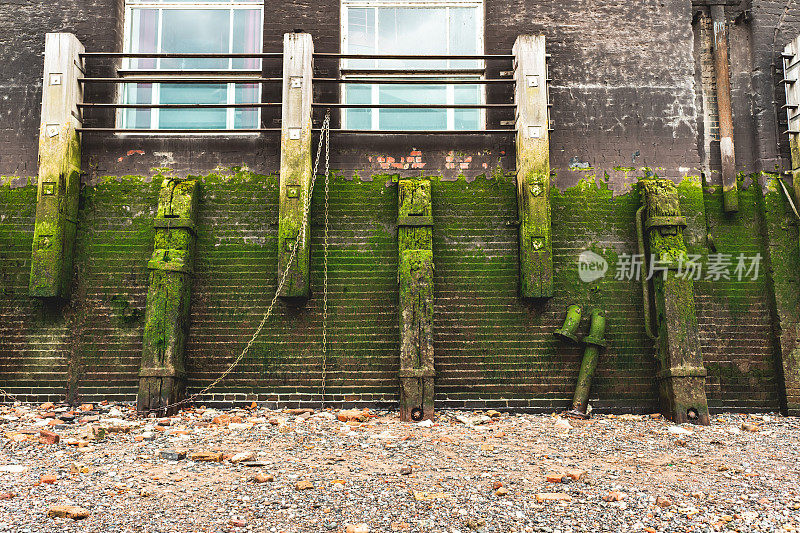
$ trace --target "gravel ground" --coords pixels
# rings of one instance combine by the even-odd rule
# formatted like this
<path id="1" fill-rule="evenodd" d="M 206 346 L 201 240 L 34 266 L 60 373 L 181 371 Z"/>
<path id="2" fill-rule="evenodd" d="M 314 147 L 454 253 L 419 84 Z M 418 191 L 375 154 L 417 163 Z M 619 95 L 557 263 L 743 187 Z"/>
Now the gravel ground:
<path id="1" fill-rule="evenodd" d="M 268 411 L 257 408 L 224 411 L 196 408 L 170 418 L 142 419 L 128 405 L 62 406 L 17 405 L 0 408 L 0 531 L 29 532 L 75 531 L 136 532 L 233 531 L 361 533 L 391 531 L 488 532 L 673 531 L 796 531 L 799 526 L 800 419 L 768 415 L 723 414 L 713 417 L 711 427 L 676 426 L 657 416 L 596 416 L 588 421 L 567 420 L 557 416 L 482 412 L 441 412 L 433 423 L 402 423 L 392 411 Z M 80 520 L 48 516 L 67 513 L 89 516 Z"/>

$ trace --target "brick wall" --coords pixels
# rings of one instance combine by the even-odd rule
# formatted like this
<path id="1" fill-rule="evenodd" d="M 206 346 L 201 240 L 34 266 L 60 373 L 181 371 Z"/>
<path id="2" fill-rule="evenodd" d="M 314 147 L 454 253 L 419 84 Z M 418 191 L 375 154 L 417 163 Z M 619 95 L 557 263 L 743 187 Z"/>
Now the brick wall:
<path id="1" fill-rule="evenodd" d="M 333 137 L 332 165 L 338 172 L 331 190 L 330 335 L 327 387 L 331 400 L 377 402 L 396 400 L 397 328 L 396 186 L 387 174 L 434 176 L 437 397 L 440 406 L 564 407 L 570 399 L 582 351 L 559 343 L 552 334 L 572 302 L 607 310 L 610 349 L 601 355 L 591 397 L 595 408 L 655 410 L 657 398 L 653 352 L 642 328 L 641 288 L 636 281 L 612 279 L 619 255 L 637 253 L 633 217 L 640 201 L 631 188 L 645 165 L 672 179 L 695 174 L 701 164 L 698 101 L 690 6 L 682 1 L 486 2 L 486 52 L 507 54 L 519 33 L 545 33 L 551 55 L 554 188 L 552 197 L 555 298 L 537 305 L 518 300 L 514 145 L 508 137 Z M 268 135 L 256 138 L 121 138 L 86 136 L 73 299 L 62 307 L 32 302 L 26 295 L 36 190 L 26 177 L 35 175 L 43 33 L 74 30 L 89 50 L 117 50 L 121 11 L 116 0 L 96 1 L 59 10 L 41 3 L 0 5 L 0 18 L 12 21 L 11 32 L 0 37 L 0 58 L 9 68 L 7 100 L 0 100 L 0 174 L 24 177 L 4 179 L 0 192 L 0 387 L 39 398 L 68 396 L 72 399 L 133 398 L 136 388 L 154 211 L 159 180 L 153 168 L 168 167 L 177 175 L 203 175 L 188 354 L 189 392 L 197 391 L 216 377 L 241 350 L 268 305 L 276 285 L 278 137 Z M 710 374 L 708 393 L 712 407 L 775 409 L 780 386 L 763 281 L 746 284 L 697 283 L 696 295 L 703 348 Z M 321 183 L 313 198 L 312 274 L 313 296 L 305 306 L 294 308 L 281 304 L 248 355 L 222 388 L 204 398 L 209 401 L 319 402 L 321 387 Z M 721 215 L 716 191 L 685 197 L 684 213 L 691 221 L 686 240 L 698 253 L 707 254 L 707 225 L 725 250 L 752 252 L 761 242 L 752 192 L 742 191 L 742 215 L 732 220 Z M 265 33 L 265 50 L 280 50 L 283 31 L 310 30 L 318 50 L 338 50 L 338 2 L 292 1 L 271 6 Z M 576 255 L 590 248 L 608 260 L 612 268 L 602 280 L 587 285 L 577 278 Z M 753 41 L 756 69 L 764 69 L 763 37 Z M 491 89 L 489 102 L 511 101 L 505 89 Z M 772 6 L 753 20 L 759 25 L 772 16 Z M 110 65 L 92 65 L 91 74 L 109 73 Z M 336 96 L 318 88 L 318 102 Z M 318 62 L 321 74 L 333 68 Z M 489 115 L 494 124 L 506 116 Z"/>

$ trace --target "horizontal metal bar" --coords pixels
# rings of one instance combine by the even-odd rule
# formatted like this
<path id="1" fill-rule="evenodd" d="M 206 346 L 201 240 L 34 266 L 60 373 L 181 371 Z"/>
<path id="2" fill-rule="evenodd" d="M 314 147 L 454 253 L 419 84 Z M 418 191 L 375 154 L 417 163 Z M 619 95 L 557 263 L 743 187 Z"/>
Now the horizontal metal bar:
<path id="1" fill-rule="evenodd" d="M 283 52 L 263 53 L 140 53 L 118 52 L 86 52 L 78 55 L 83 58 L 121 58 L 125 57 L 132 58 L 266 58 L 283 58 Z"/>
<path id="2" fill-rule="evenodd" d="M 784 78 L 777 83 L 782 84 L 789 84 L 796 83 L 797 81 L 796 79 L 792 79 Z"/>
<path id="3" fill-rule="evenodd" d="M 782 132 L 783 135 L 788 134 L 800 134 L 800 131 L 794 130 L 787 130 Z"/>
<path id="4" fill-rule="evenodd" d="M 131 109 L 149 109 L 154 108 L 165 109 L 169 109 L 173 108 L 178 109 L 185 108 L 192 109 L 215 108 L 253 108 L 280 107 L 281 103 L 269 102 L 271 103 L 251 103 L 221 104 L 198 104 L 194 103 L 176 104 L 126 104 L 104 103 L 80 103 L 76 105 L 80 108 L 108 108 Z"/>
<path id="5" fill-rule="evenodd" d="M 484 74 L 486 69 L 481 69 L 478 68 L 474 69 L 339 69 L 343 75 L 388 75 L 403 74 L 426 75 L 438 75 L 442 76 L 455 75 L 480 75 Z"/>
<path id="6" fill-rule="evenodd" d="M 153 77 L 131 78 L 92 78 L 86 77 L 77 79 L 82 83 L 108 83 L 119 84 L 142 83 L 169 83 L 192 84 L 204 83 L 208 84 L 231 83 L 249 84 L 275 82 L 282 82 L 284 78 L 256 78 L 234 77 L 206 78 L 193 78 L 174 76 L 176 77 Z"/>
<path id="7" fill-rule="evenodd" d="M 799 107 L 798 104 L 784 104 L 784 105 L 780 107 L 783 109 L 796 109 Z"/>
<path id="8" fill-rule="evenodd" d="M 117 69 L 117 73 L 124 76 L 147 75 L 214 75 L 219 76 L 221 73 L 227 76 L 238 75 L 261 76 L 263 70 L 259 69 L 225 70 L 175 69 Z"/>
<path id="9" fill-rule="evenodd" d="M 280 132 L 281 128 L 238 129 L 135 129 L 113 128 L 101 128 L 90 127 L 86 128 L 76 128 L 76 131 L 83 133 L 117 133 L 140 134 L 150 134 L 154 133 L 165 134 L 206 134 L 210 133 L 229 134 L 249 133 L 272 132 Z"/>
<path id="10" fill-rule="evenodd" d="M 357 54 L 335 53 L 322 53 L 313 53 L 313 57 L 322 58 L 357 59 L 414 60 L 513 60 L 515 55 L 509 54 L 459 55 L 418 55 L 396 54 Z"/>
<path id="11" fill-rule="evenodd" d="M 365 130 L 333 129 L 329 130 L 332 132 L 348 134 L 393 135 L 417 135 L 440 134 L 463 135 L 467 134 L 471 135 L 492 134 L 501 134 L 515 133 L 517 130 L 508 128 L 504 129 L 468 130 Z M 320 128 L 314 128 L 314 131 L 320 131 Z"/>
<path id="12" fill-rule="evenodd" d="M 506 84 L 515 83 L 514 79 L 478 79 L 472 80 L 438 79 L 434 80 L 422 79 L 410 79 L 384 78 L 366 79 L 362 78 L 356 79 L 324 78 L 312 78 L 312 82 L 327 83 L 354 84 L 395 84 L 428 85 L 441 85 L 454 84 L 459 85 L 500 84 L 498 83 Z"/>
<path id="13" fill-rule="evenodd" d="M 517 104 L 421 104 L 417 105 L 413 104 L 357 104 L 335 103 L 318 103 L 314 102 L 311 107 L 326 108 L 368 109 L 480 109 L 503 108 L 515 108 Z"/>

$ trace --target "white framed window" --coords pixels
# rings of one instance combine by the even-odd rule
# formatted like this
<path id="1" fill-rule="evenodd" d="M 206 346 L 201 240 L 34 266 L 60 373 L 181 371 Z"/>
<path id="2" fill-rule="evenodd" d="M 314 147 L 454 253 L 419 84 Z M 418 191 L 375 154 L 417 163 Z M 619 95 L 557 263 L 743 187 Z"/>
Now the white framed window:
<path id="1" fill-rule="evenodd" d="M 133 53 L 261 53 L 263 44 L 263 0 L 126 0 L 124 52 Z M 259 129 L 261 121 L 260 107 L 229 108 L 150 108 L 120 109 L 117 119 L 120 128 L 133 130 L 142 129 L 164 130 L 185 129 L 215 129 L 226 130 Z M 125 83 L 121 92 L 121 101 L 125 104 L 219 104 L 258 103 L 261 99 L 261 83 Z M 262 60 L 257 58 L 124 58 L 121 74 L 132 79 L 139 77 L 189 76 L 194 78 L 237 77 L 261 77 Z"/>
<path id="2" fill-rule="evenodd" d="M 346 54 L 410 55 L 483 55 L 484 0 L 342 0 L 341 14 L 342 32 L 342 52 Z M 476 60 L 406 60 L 342 59 L 342 76 L 346 79 L 378 77 L 400 77 L 392 71 L 405 71 L 402 77 L 429 80 L 431 84 L 343 84 L 342 99 L 346 104 L 398 104 L 403 105 L 426 104 L 481 104 L 485 102 L 484 87 L 479 84 L 436 84 L 436 80 L 466 80 L 482 78 L 484 62 Z M 479 109 L 364 109 L 343 109 L 342 121 L 344 129 L 363 130 L 477 130 L 485 128 L 485 114 Z"/>

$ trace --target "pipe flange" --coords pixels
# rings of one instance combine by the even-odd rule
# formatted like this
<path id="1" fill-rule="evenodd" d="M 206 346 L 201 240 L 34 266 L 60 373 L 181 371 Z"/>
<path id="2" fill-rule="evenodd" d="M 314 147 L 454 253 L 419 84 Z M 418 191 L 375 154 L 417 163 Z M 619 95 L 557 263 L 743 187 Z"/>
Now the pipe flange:
<path id="1" fill-rule="evenodd" d="M 586 344 L 593 345 L 602 348 L 608 348 L 608 343 L 606 339 L 589 336 L 583 337 L 583 342 Z"/>
<path id="2" fill-rule="evenodd" d="M 580 342 L 577 336 L 571 333 L 565 329 L 559 329 L 554 332 L 555 336 L 563 340 L 571 342 L 575 344 L 579 344 Z"/>

